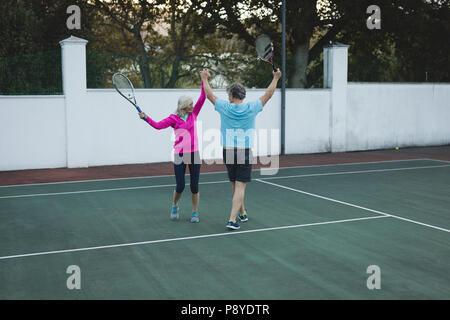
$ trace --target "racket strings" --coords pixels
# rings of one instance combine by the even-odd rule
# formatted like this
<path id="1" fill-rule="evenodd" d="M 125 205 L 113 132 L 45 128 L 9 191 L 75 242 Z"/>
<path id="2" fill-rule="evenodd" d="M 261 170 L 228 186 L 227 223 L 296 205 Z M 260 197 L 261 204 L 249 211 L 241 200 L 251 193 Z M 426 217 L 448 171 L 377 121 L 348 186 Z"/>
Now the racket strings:
<path id="1" fill-rule="evenodd" d="M 273 43 L 268 35 L 261 35 L 259 36 L 258 36 L 255 42 L 255 46 L 258 56 L 259 59 L 270 64 L 271 64 L 272 68 L 274 72 L 277 71 L 277 70 L 273 62 L 274 52 L 274 48 Z"/>
<path id="2" fill-rule="evenodd" d="M 273 55 L 273 44 L 269 37 L 265 35 L 262 35 L 257 38 L 255 45 L 258 54 L 260 58 L 261 59 L 265 61 L 270 59 Z"/>
<path id="3" fill-rule="evenodd" d="M 268 48 L 268 50 L 267 48 L 264 54 L 264 59 L 268 59 L 272 57 L 273 53 L 273 48 L 271 44 L 270 44 Z"/>
<path id="4" fill-rule="evenodd" d="M 115 75 L 113 79 L 113 81 L 114 85 L 120 89 L 126 90 L 127 89 L 131 89 L 131 87 L 127 80 L 121 75 Z"/>
<path id="5" fill-rule="evenodd" d="M 113 77 L 113 84 L 119 92 L 123 94 L 124 97 L 132 101 L 135 101 L 134 92 L 133 88 L 127 77 L 121 74 L 115 74 Z"/>

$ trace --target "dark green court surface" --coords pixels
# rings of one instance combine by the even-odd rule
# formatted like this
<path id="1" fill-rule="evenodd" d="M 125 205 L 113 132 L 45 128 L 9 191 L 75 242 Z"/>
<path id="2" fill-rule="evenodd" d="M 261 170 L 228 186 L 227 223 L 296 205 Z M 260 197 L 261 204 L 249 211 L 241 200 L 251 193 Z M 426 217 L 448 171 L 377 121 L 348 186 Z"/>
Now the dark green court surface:
<path id="1" fill-rule="evenodd" d="M 264 175 L 256 170 L 247 189 L 246 204 L 250 219 L 236 232 L 230 232 L 225 228 L 231 206 L 231 187 L 225 173 L 210 173 L 201 175 L 200 224 L 189 223 L 191 206 L 188 186 L 181 202 L 181 219 L 175 222 L 168 220 L 174 183 L 172 176 L 0 187 L 0 299 L 326 299 L 450 299 L 450 163 L 431 160 L 413 160 L 280 169 L 276 175 Z M 74 264 L 80 268 L 81 289 L 68 290 L 66 281 L 71 275 L 65 271 Z M 369 289 L 367 267 L 376 265 L 380 271 L 380 289 Z"/>

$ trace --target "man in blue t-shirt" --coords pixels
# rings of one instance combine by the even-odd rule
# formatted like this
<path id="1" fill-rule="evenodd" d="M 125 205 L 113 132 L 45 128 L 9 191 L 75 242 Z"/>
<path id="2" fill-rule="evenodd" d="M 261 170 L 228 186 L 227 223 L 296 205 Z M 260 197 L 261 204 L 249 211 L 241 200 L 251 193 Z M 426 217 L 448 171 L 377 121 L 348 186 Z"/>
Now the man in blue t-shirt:
<path id="1" fill-rule="evenodd" d="M 251 182 L 252 160 L 252 152 L 255 129 L 255 118 L 258 113 L 262 111 L 264 106 L 273 95 L 282 72 L 279 69 L 273 72 L 273 80 L 266 90 L 265 94 L 255 101 L 248 102 L 244 102 L 246 95 L 246 90 L 241 84 L 237 83 L 232 84 L 227 90 L 229 101 L 223 100 L 214 95 L 208 80 L 210 74 L 206 69 L 201 72 L 201 76 L 207 98 L 214 104 L 215 110 L 219 112 L 221 117 L 221 139 L 223 147 L 223 158 L 226 165 L 229 179 L 232 184 L 233 199 L 231 212 L 227 228 L 235 230 L 240 228 L 237 218 L 242 222 L 248 221 L 248 216 L 244 206 L 244 202 L 246 183 Z"/>

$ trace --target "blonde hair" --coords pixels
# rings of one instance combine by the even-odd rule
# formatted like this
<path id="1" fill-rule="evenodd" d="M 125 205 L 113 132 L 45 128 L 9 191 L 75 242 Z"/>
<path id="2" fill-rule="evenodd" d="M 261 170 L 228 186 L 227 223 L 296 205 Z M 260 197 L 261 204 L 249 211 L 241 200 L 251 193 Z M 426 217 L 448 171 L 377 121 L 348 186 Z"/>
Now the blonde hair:
<path id="1" fill-rule="evenodd" d="M 187 114 L 186 107 L 187 107 L 191 104 L 193 104 L 193 101 L 191 97 L 187 96 L 181 96 L 178 101 L 178 106 L 175 113 L 179 116 L 182 117 L 183 117 Z"/>

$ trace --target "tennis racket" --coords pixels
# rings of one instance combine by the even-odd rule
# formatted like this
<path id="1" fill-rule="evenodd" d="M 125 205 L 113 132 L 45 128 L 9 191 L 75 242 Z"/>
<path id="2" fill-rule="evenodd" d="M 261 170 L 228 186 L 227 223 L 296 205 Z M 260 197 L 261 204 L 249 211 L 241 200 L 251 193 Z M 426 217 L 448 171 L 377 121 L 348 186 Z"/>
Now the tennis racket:
<path id="1" fill-rule="evenodd" d="M 112 78 L 112 82 L 114 86 L 118 93 L 122 96 L 128 101 L 136 108 L 139 113 L 143 112 L 142 111 L 139 107 L 136 102 L 134 91 L 134 88 L 131 81 L 124 74 L 120 73 L 115 73 Z"/>
<path id="2" fill-rule="evenodd" d="M 273 71 L 277 71 L 277 70 L 273 63 L 274 49 L 273 43 L 268 35 L 263 34 L 259 36 L 258 36 L 255 41 L 255 46 L 258 56 L 259 59 L 272 65 Z"/>

